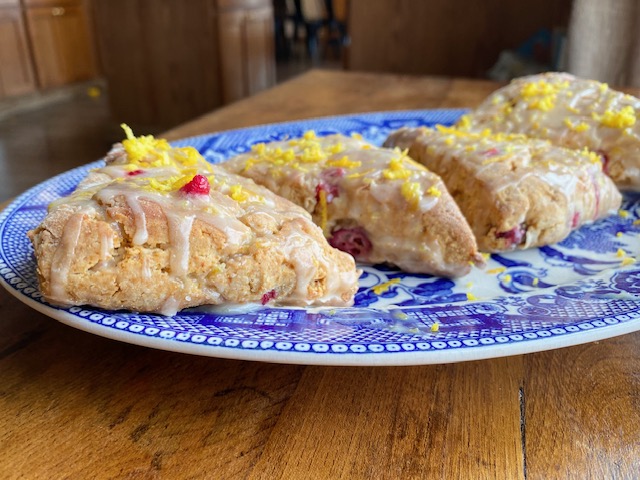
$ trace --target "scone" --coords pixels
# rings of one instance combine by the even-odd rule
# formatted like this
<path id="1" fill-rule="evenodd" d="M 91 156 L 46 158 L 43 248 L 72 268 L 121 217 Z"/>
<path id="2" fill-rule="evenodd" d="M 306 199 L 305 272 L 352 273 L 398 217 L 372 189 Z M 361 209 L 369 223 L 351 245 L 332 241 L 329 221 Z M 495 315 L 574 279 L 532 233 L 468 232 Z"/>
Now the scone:
<path id="1" fill-rule="evenodd" d="M 324 232 L 330 244 L 353 255 L 358 261 L 370 263 L 388 262 L 408 272 L 416 272 L 455 277 L 466 274 L 474 263 L 482 263 L 472 234 L 465 220 L 439 177 L 412 160 L 399 150 L 377 148 L 357 138 L 335 135 L 318 137 L 311 131 L 299 139 L 255 145 L 251 151 L 221 164 L 231 171 L 248 177 L 306 209 Z"/>
<path id="2" fill-rule="evenodd" d="M 476 109 L 461 118 L 457 126 L 466 130 L 477 131 L 488 128 L 495 132 L 518 133 L 551 141 L 555 145 L 577 149 L 587 148 L 601 155 L 605 171 L 620 188 L 640 188 L 640 122 L 636 121 L 640 110 L 640 99 L 611 89 L 605 83 L 577 78 L 567 73 L 547 73 L 515 79 L 507 86 L 496 91 Z"/>
<path id="3" fill-rule="evenodd" d="M 599 156 L 585 149 L 580 151 L 557 147 L 544 140 L 529 139 L 523 135 L 463 132 L 451 127 L 438 126 L 434 128 L 403 128 L 390 135 L 384 145 L 408 149 L 410 155 L 441 176 L 471 226 L 481 251 L 498 252 L 545 245 L 561 241 L 574 229 L 605 216 L 617 210 L 621 203 L 621 196 L 611 179 L 603 173 Z"/>
<path id="4" fill-rule="evenodd" d="M 53 203 L 41 224 L 29 233 L 35 252 L 41 291 L 49 302 L 66 306 L 85 304 L 112 310 L 121 309 L 170 315 L 186 307 L 227 304 L 314 305 L 348 306 L 352 304 L 359 275 L 352 257 L 331 247 L 306 211 L 249 180 L 207 163 L 194 148 L 173 148 L 165 141 L 148 136 L 135 138 L 127 128 L 128 138 L 113 148 L 106 158 L 106 166 L 90 172 L 72 194 Z"/>

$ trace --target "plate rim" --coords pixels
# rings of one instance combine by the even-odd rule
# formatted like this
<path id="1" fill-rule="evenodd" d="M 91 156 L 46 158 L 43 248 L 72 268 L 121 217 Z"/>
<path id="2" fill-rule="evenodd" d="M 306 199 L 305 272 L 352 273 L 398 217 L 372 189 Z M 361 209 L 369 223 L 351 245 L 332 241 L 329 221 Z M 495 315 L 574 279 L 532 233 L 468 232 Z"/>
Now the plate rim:
<path id="1" fill-rule="evenodd" d="M 498 344 L 493 343 L 464 348 L 451 348 L 404 351 L 360 352 L 330 352 L 236 348 L 223 345 L 202 344 L 142 334 L 127 330 L 120 330 L 73 315 L 68 309 L 90 310 L 94 307 L 72 307 L 61 309 L 30 297 L 10 283 L 0 274 L 0 283 L 11 295 L 31 308 L 68 326 L 106 338 L 155 349 L 205 356 L 230 359 L 307 365 L 360 366 L 399 366 L 453 363 L 503 357 L 552 350 L 607 339 L 640 330 L 640 316 L 603 327 L 556 335 L 542 339 L 526 339 Z M 463 114 L 467 109 L 462 108 L 448 109 L 439 108 L 366 112 L 356 114 L 332 115 L 243 127 L 201 134 L 173 140 L 170 143 L 186 144 L 210 138 L 266 128 L 288 128 L 302 124 L 337 119 L 347 120 L 373 116 L 406 115 Z M 55 175 L 31 187 L 13 199 L 0 213 L 0 234 L 5 229 L 7 218 L 21 207 L 23 203 L 55 181 L 78 172 L 97 166 L 104 162 L 103 158 Z M 640 312 L 640 306 L 633 312 Z M 583 322 L 597 320 L 592 318 Z M 451 340 L 443 339 L 445 343 Z"/>
<path id="2" fill-rule="evenodd" d="M 116 330 L 95 322 L 83 321 L 63 310 L 57 309 L 33 299 L 12 288 L 1 276 L 0 283 L 16 298 L 33 309 L 63 324 L 84 332 L 108 339 L 157 350 L 223 359 L 253 361 L 284 364 L 327 366 L 412 366 L 446 364 L 483 360 L 535 353 L 570 347 L 608 339 L 638 331 L 640 327 L 640 318 L 625 322 L 620 322 L 606 327 L 607 335 L 601 335 L 602 329 L 583 330 L 565 335 L 558 335 L 544 339 L 540 348 L 540 341 L 526 340 L 501 344 L 492 344 L 460 349 L 436 349 L 395 352 L 340 353 L 334 352 L 303 352 L 287 350 L 257 349 L 245 349 L 216 345 L 202 345 L 171 339 L 165 339 L 154 336 L 146 336 L 126 330 Z M 570 337 L 569 343 L 563 340 Z M 457 352 L 455 356 L 450 352 Z"/>

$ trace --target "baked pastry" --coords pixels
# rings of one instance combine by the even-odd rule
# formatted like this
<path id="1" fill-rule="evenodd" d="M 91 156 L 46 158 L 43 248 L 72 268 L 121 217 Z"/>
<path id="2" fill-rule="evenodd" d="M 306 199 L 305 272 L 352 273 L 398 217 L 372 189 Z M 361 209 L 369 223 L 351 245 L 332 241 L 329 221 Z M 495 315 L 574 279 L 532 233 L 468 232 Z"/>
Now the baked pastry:
<path id="1" fill-rule="evenodd" d="M 113 148 L 106 157 L 106 166 L 91 171 L 72 194 L 51 204 L 46 218 L 29 235 L 34 247 L 41 290 L 48 302 L 64 305 L 88 304 L 97 307 L 172 314 L 186 307 L 227 304 L 314 305 L 348 306 L 352 304 L 359 275 L 352 257 L 330 246 L 306 211 L 249 180 L 232 174 L 220 167 L 207 163 L 193 147 L 173 148 L 165 141 L 148 136 L 135 138 L 127 127 L 127 139 Z"/>
<path id="2" fill-rule="evenodd" d="M 465 220 L 439 177 L 412 160 L 399 150 L 377 148 L 358 138 L 336 135 L 317 137 L 313 131 L 308 131 L 303 138 L 255 145 L 250 152 L 238 156 L 222 164 L 225 168 L 254 180 L 306 209 L 324 232 L 330 244 L 353 255 L 358 261 L 373 263 L 389 262 L 408 272 L 416 272 L 447 276 L 458 276 L 466 274 L 474 263 L 482 264 L 482 260 L 477 251 L 475 240 Z"/>
<path id="3" fill-rule="evenodd" d="M 384 145 L 406 148 L 411 156 L 441 176 L 471 226 L 481 251 L 498 252 L 545 245 L 561 241 L 574 229 L 610 214 L 620 208 L 621 196 L 613 182 L 603 172 L 599 156 L 587 150 L 572 150 L 554 146 L 547 141 L 527 138 L 523 135 L 464 132 L 452 127 L 437 126 L 436 128 L 403 128 L 390 135 Z"/>
<path id="4" fill-rule="evenodd" d="M 565 73 L 546 73 L 516 79 L 491 95 L 476 109 L 461 118 L 457 126 L 468 131 L 479 131 L 488 128 L 495 132 L 520 133 L 533 137 L 546 139 L 559 146 L 577 149 L 587 148 L 601 155 L 605 171 L 620 188 L 640 188 L 640 122 L 636 121 L 640 110 L 640 99 L 611 89 L 606 84 L 591 80 L 580 79 Z"/>

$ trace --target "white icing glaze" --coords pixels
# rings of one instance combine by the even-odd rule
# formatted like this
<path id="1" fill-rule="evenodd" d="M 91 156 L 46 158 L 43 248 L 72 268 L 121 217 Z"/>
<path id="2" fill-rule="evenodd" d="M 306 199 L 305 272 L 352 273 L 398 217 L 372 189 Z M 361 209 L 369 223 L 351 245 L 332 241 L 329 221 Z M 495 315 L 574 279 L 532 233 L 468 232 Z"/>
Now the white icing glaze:
<path id="1" fill-rule="evenodd" d="M 132 241 L 134 245 L 144 245 L 148 239 L 148 233 L 145 213 L 140 202 L 140 196 L 136 194 L 130 194 L 129 192 L 119 191 L 114 194 L 124 194 L 126 203 L 130 207 L 133 214 L 135 227 L 135 232 Z M 105 196 L 104 190 L 99 196 Z"/>
<path id="2" fill-rule="evenodd" d="M 100 266 L 104 267 L 111 263 L 114 247 L 114 239 L 113 232 L 104 229 L 100 231 Z"/>
<path id="3" fill-rule="evenodd" d="M 165 301 L 160 309 L 159 309 L 158 313 L 168 316 L 172 316 L 176 314 L 180 310 L 183 308 L 183 304 L 181 300 L 175 297 L 169 296 Z"/>
<path id="4" fill-rule="evenodd" d="M 170 256 L 170 266 L 172 274 L 177 277 L 182 277 L 187 275 L 189 270 L 190 244 L 190 237 L 195 217 L 194 215 L 188 215 L 184 216 L 171 212 L 165 211 L 167 218 L 169 229 L 169 233 L 170 241 L 172 246 Z"/>
<path id="5" fill-rule="evenodd" d="M 563 196 L 566 216 L 555 228 L 564 229 L 565 237 L 574 228 L 605 215 L 610 210 L 620 206 L 620 195 L 610 179 L 603 173 L 601 163 L 597 155 L 586 151 L 572 150 L 554 146 L 546 141 L 503 135 L 492 135 L 463 131 L 441 126 L 434 129 L 424 128 L 403 128 L 392 134 L 385 143 L 402 147 L 410 147 L 412 152 L 430 168 L 439 173 L 457 189 L 456 196 L 476 234 L 483 241 L 492 228 L 499 232 L 507 232 L 513 228 L 527 227 L 525 241 L 519 244 L 519 248 L 527 248 L 537 242 L 540 233 L 535 226 L 526 225 L 529 206 L 496 219 L 488 217 L 485 211 L 479 210 L 469 195 L 486 197 L 488 207 L 493 201 L 497 211 L 509 212 L 509 207 L 499 195 L 506 187 L 517 191 L 532 181 L 541 182 L 551 188 L 554 196 Z M 468 192 L 460 187 L 465 178 L 478 183 Z M 504 218 L 509 220 L 509 225 L 503 225 Z"/>
<path id="6" fill-rule="evenodd" d="M 166 315 L 174 314 L 193 300 L 192 295 L 183 293 L 192 280 L 187 280 L 190 264 L 191 244 L 190 237 L 196 221 L 209 225 L 224 235 L 223 252 L 239 252 L 241 247 L 254 241 L 258 235 L 264 243 L 280 244 L 290 257 L 296 272 L 296 287 L 293 295 L 277 299 L 277 303 L 300 305 L 314 304 L 345 305 L 344 293 L 354 293 L 359 273 L 353 270 L 342 271 L 335 258 L 327 258 L 324 243 L 304 232 L 304 228 L 315 228 L 306 212 L 299 210 L 249 181 L 207 164 L 194 167 L 166 166 L 137 168 L 128 163 L 124 150 L 117 149 L 107 157 L 108 165 L 89 174 L 87 178 L 71 196 L 50 206 L 54 210 L 58 208 L 73 208 L 81 211 L 70 216 L 54 255 L 50 278 L 51 288 L 51 299 L 60 303 L 72 303 L 68 288 L 68 276 L 80 235 L 84 212 L 91 212 L 109 222 L 108 209 L 115 206 L 129 209 L 132 220 L 131 242 L 135 246 L 144 246 L 151 241 L 149 227 L 157 220 L 166 219 L 169 244 L 169 274 L 178 287 L 178 292 L 165 299 L 158 311 Z M 99 245 L 99 263 L 95 268 L 116 269 L 114 234 L 120 227 L 115 224 L 114 231 L 100 230 Z M 187 181 L 198 171 L 209 178 L 210 193 L 184 193 L 178 190 L 186 171 Z M 326 272 L 328 287 L 320 299 L 310 299 L 309 286 L 322 272 Z M 265 216 L 268 228 L 258 231 L 243 223 L 241 217 L 253 215 Z M 142 249 L 140 255 L 140 274 L 143 279 L 151 278 L 150 257 Z M 213 303 L 226 302 L 219 292 L 203 284 L 200 294 Z M 274 235 L 283 236 L 281 229 L 285 222 L 292 222 L 298 228 L 287 237 L 271 241 Z"/>
<path id="7" fill-rule="evenodd" d="M 80 237 L 85 212 L 81 211 L 71 215 L 68 219 L 64 227 L 62 236 L 60 240 L 60 245 L 56 250 L 52 260 L 49 280 L 50 284 L 50 297 L 52 301 L 64 303 L 69 302 L 69 296 L 66 289 L 68 281 L 69 272 Z"/>
<path id="8" fill-rule="evenodd" d="M 286 245 L 285 250 L 292 261 L 296 272 L 296 284 L 295 293 L 290 297 L 295 305 L 317 305 L 336 306 L 344 304 L 344 299 L 340 296 L 360 277 L 360 271 L 341 271 L 327 259 L 317 242 L 310 242 L 308 238 L 302 235 L 293 235 Z M 314 279 L 317 275 L 319 270 L 324 270 L 327 282 L 325 294 L 311 301 L 309 298 L 308 289 Z"/>
<path id="9" fill-rule="evenodd" d="M 141 273 L 143 278 L 147 279 L 151 278 L 152 273 L 151 270 L 148 257 L 146 255 L 142 255 L 141 260 Z"/>
<path id="10" fill-rule="evenodd" d="M 570 148 L 586 148 L 607 153 L 612 176 L 616 182 L 623 186 L 640 187 L 640 118 L 631 125 L 609 125 L 601 120 L 606 113 L 616 115 L 629 106 L 636 116 L 640 116 L 640 99 L 618 92 L 599 82 L 577 78 L 571 75 L 554 73 L 523 77 L 515 80 L 507 86 L 495 92 L 467 117 L 470 121 L 468 127 L 475 130 L 489 128 L 497 132 L 522 133 L 532 137 L 547 139 L 558 145 Z M 536 107 L 534 102 L 545 95 L 525 95 L 523 88 L 539 82 L 550 86 L 549 104 L 544 108 Z"/>
<path id="11" fill-rule="evenodd" d="M 313 137 L 307 143 L 303 140 L 274 142 L 253 148 L 252 152 L 235 157 L 223 165 L 231 170 L 246 176 L 302 206 L 314 215 L 315 221 L 322 226 L 326 236 L 341 228 L 363 227 L 372 247 L 367 257 L 360 257 L 360 261 L 394 263 L 404 269 L 416 272 L 432 272 L 434 263 L 439 272 L 466 272 L 469 268 L 469 258 L 460 269 L 453 261 L 445 261 L 446 253 L 417 247 L 427 242 L 423 228 L 416 228 L 411 218 L 423 218 L 439 203 L 441 194 L 446 194 L 446 188 L 438 176 L 404 155 L 401 151 L 375 147 L 361 140 L 339 135 L 330 135 L 325 137 Z M 321 189 L 327 194 L 327 212 L 323 212 L 319 196 Z M 331 147 L 340 145 L 341 149 L 333 151 Z M 335 197 L 331 192 L 334 187 L 338 193 Z M 322 223 L 326 214 L 326 224 Z"/>
<path id="12" fill-rule="evenodd" d="M 568 200 L 572 198 L 579 183 L 590 183 L 594 177 L 604 178 L 599 162 L 593 162 L 591 158 L 583 152 L 554 147 L 546 142 L 537 140 L 480 138 L 476 136 L 459 136 L 448 134 L 446 129 L 439 131 L 432 129 L 406 129 L 392 137 L 392 142 L 404 145 L 419 141 L 427 155 L 430 166 L 436 171 L 445 172 L 463 163 L 473 177 L 486 184 L 487 190 L 495 194 L 508 187 L 516 188 L 533 175 L 553 187 Z"/>

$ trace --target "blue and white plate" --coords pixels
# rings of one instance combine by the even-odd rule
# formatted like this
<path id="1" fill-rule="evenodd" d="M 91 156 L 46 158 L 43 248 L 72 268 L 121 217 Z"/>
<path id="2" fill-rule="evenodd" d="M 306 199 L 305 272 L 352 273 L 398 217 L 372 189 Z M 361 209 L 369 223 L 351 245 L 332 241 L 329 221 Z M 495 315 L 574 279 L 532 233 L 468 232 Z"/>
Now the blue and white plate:
<path id="1" fill-rule="evenodd" d="M 640 266 L 633 263 L 640 253 L 640 194 L 626 195 L 623 212 L 578 230 L 558 245 L 490 257 L 486 270 L 476 270 L 457 281 L 426 275 L 407 274 L 384 266 L 365 266 L 354 308 L 333 309 L 265 308 L 249 312 L 223 314 L 201 309 L 181 312 L 173 317 L 86 308 L 58 308 L 45 303 L 38 289 L 34 257 L 26 232 L 41 221 L 50 202 L 71 192 L 90 169 L 102 165 L 98 161 L 54 177 L 22 194 L 0 214 L 0 280 L 13 295 L 35 309 L 66 324 L 102 336 L 154 348 L 217 357 L 287 363 L 341 365 L 401 365 L 455 362 L 541 351 L 603 339 L 640 329 Z M 207 135 L 175 142 L 179 146 L 192 145 L 214 163 L 250 149 L 252 144 L 298 136 L 311 128 L 321 135 L 333 133 L 357 133 L 379 145 L 389 132 L 399 127 L 453 123 L 463 111 L 459 110 L 388 112 L 334 117 L 256 127 Z"/>

